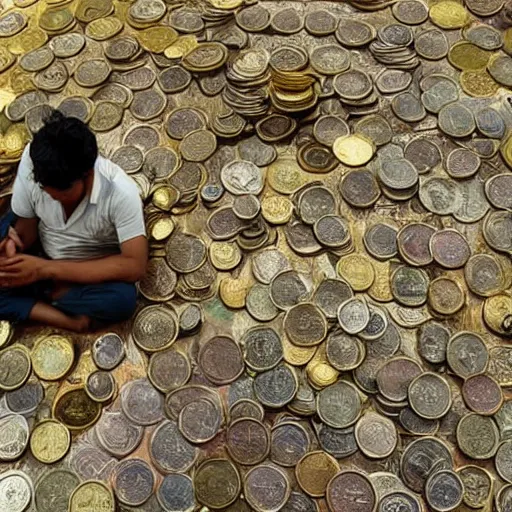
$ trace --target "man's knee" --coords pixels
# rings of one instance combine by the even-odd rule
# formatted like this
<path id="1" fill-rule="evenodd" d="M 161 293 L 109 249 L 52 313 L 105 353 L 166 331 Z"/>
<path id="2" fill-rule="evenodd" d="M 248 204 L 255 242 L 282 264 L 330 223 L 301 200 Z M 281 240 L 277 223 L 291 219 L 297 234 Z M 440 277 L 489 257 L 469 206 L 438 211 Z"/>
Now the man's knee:
<path id="1" fill-rule="evenodd" d="M 108 308 L 112 313 L 112 316 L 118 316 L 120 320 L 126 320 L 132 316 L 136 308 L 137 294 L 137 290 L 135 285 L 131 283 L 118 282 L 106 283 L 105 298 L 109 301 Z"/>
<path id="2" fill-rule="evenodd" d="M 31 311 L 37 301 L 35 297 L 31 297 L 28 293 L 26 296 L 18 294 L 13 290 L 4 288 L 0 288 L 0 320 L 6 320 L 17 323 L 26 321 L 29 317 Z"/>

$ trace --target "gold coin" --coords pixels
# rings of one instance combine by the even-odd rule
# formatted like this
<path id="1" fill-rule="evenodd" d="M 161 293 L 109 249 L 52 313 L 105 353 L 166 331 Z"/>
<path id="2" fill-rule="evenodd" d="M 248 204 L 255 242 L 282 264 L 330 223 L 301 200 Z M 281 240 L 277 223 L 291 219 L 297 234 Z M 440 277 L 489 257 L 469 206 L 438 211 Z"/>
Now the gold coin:
<path id="1" fill-rule="evenodd" d="M 237 279 L 229 278 L 225 278 L 220 282 L 219 291 L 220 297 L 226 306 L 235 309 L 240 309 L 244 307 L 247 294 L 252 284 L 248 279 L 241 278 Z"/>
<path id="2" fill-rule="evenodd" d="M 284 360 L 288 363 L 294 366 L 302 366 L 308 363 L 312 358 L 317 350 L 317 346 L 305 347 L 300 347 L 293 344 L 289 341 L 286 335 L 283 335 L 281 338 Z"/>
<path id="3" fill-rule="evenodd" d="M 279 159 L 272 163 L 267 170 L 267 181 L 271 188 L 280 193 L 288 195 L 295 192 L 310 180 L 304 171 L 300 167 L 295 159 L 288 158 L 286 159 Z"/>
<path id="4" fill-rule="evenodd" d="M 84 482 L 76 488 L 70 498 L 69 505 L 69 512 L 115 512 L 115 503 L 113 493 L 103 482 L 90 480 Z"/>
<path id="5" fill-rule="evenodd" d="M 512 27 L 504 31 L 502 35 L 503 39 L 503 49 L 507 54 L 512 55 Z"/>
<path id="6" fill-rule="evenodd" d="M 244 3 L 243 0 L 209 0 L 209 2 L 214 8 L 221 9 L 229 10 L 236 9 L 242 5 Z"/>
<path id="7" fill-rule="evenodd" d="M 172 233 L 174 231 L 175 225 L 173 221 L 170 217 L 164 217 L 158 219 L 153 223 L 149 226 L 149 231 L 152 238 L 157 241 L 162 241 L 168 238 Z"/>
<path id="8" fill-rule="evenodd" d="M 451 0 L 443 1 L 433 5 L 430 9 L 429 15 L 432 22 L 439 27 L 446 29 L 454 29 L 461 28 L 468 23 L 470 17 L 468 12 L 462 4 Z"/>
<path id="9" fill-rule="evenodd" d="M 295 469 L 297 481 L 304 492 L 313 497 L 321 497 L 325 495 L 326 489 L 329 482 L 340 470 L 339 464 L 335 458 L 323 451 L 313 451 L 306 454 L 298 463 Z"/>
<path id="10" fill-rule="evenodd" d="M 2 73 L 13 65 L 15 61 L 16 60 L 14 56 L 8 49 L 4 47 L 0 47 L 0 73 Z"/>
<path id="11" fill-rule="evenodd" d="M 91 21 L 86 27 L 85 32 L 88 37 L 98 41 L 103 41 L 111 38 L 119 33 L 123 28 L 123 22 L 113 15 L 105 18 L 101 18 Z"/>
<path id="12" fill-rule="evenodd" d="M 355 167 L 362 166 L 371 160 L 375 152 L 375 145 L 371 140 L 360 134 L 341 136 L 335 140 L 333 146 L 333 151 L 336 157 L 345 165 Z"/>
<path id="13" fill-rule="evenodd" d="M 350 254 L 341 257 L 338 261 L 337 266 L 337 274 L 348 283 L 354 291 L 365 291 L 371 286 L 375 278 L 375 273 L 372 262 L 365 256 L 360 254 Z"/>
<path id="14" fill-rule="evenodd" d="M 512 299 L 509 295 L 499 294 L 486 299 L 483 305 L 483 318 L 487 326 L 496 333 L 504 335 L 510 335 L 512 332 Z"/>
<path id="15" fill-rule="evenodd" d="M 170 59 L 177 59 L 182 57 L 198 46 L 197 38 L 193 35 L 184 35 L 180 37 L 164 50 L 164 56 Z"/>
<path id="16" fill-rule="evenodd" d="M 0 348 L 7 344 L 10 340 L 12 336 L 13 332 L 12 326 L 8 321 L 2 320 L 0 322 Z"/>
<path id="17" fill-rule="evenodd" d="M 234 242 L 219 242 L 213 241 L 209 248 L 210 258 L 212 265 L 220 271 L 228 271 L 233 269 L 240 263 L 242 256 L 239 246 Z"/>
<path id="18" fill-rule="evenodd" d="M 261 202 L 262 216 L 269 223 L 277 225 L 286 224 L 291 218 L 293 210 L 293 203 L 286 197 L 274 195 L 266 195 Z"/>
<path id="19" fill-rule="evenodd" d="M 375 271 L 375 279 L 368 291 L 368 295 L 373 299 L 380 302 L 389 302 L 393 300 L 393 297 L 390 285 L 390 264 L 388 261 L 384 262 L 380 261 L 371 261 Z"/>
<path id="20" fill-rule="evenodd" d="M 500 152 L 507 165 L 512 168 L 512 135 L 509 135 L 502 144 L 500 148 Z"/>
<path id="21" fill-rule="evenodd" d="M 178 34 L 172 27 L 159 25 L 148 28 L 137 33 L 136 36 L 141 46 L 146 50 L 153 53 L 161 53 L 178 39 Z"/>
<path id="22" fill-rule="evenodd" d="M 82 430 L 87 428 L 94 424 L 99 418 L 102 409 L 101 404 L 90 399 L 82 385 L 66 385 L 64 389 L 59 391 L 59 395 L 54 401 L 52 409 L 52 414 L 53 418 L 59 421 L 70 430 Z"/>
<path id="23" fill-rule="evenodd" d="M 31 354 L 32 364 L 35 374 L 43 380 L 57 380 L 61 378 L 68 372 L 72 365 L 74 360 L 74 355 L 73 344 L 69 339 L 59 335 L 51 335 L 40 339 L 35 344 Z"/>
<path id="24" fill-rule="evenodd" d="M 41 47 L 48 41 L 48 35 L 44 31 L 36 27 L 34 29 L 30 27 L 8 40 L 7 45 L 10 52 L 16 55 L 24 54 Z"/>
<path id="25" fill-rule="evenodd" d="M 152 201 L 153 205 L 160 209 L 164 211 L 169 211 L 177 202 L 179 198 L 179 192 L 175 187 L 164 185 L 157 188 L 153 193 L 152 197 Z"/>
<path id="26" fill-rule="evenodd" d="M 430 283 L 428 291 L 428 305 L 436 312 L 443 315 L 451 315 L 457 312 L 463 307 L 465 299 L 465 295 L 461 285 L 454 280 L 443 276 L 435 279 Z"/>
<path id="27" fill-rule="evenodd" d="M 26 72 L 18 66 L 8 73 L 9 85 L 13 92 L 19 95 L 25 92 L 35 89 L 32 79 L 32 73 Z"/>
<path id="28" fill-rule="evenodd" d="M 17 123 L 9 126 L 5 134 L 0 139 L 0 153 L 3 157 L 11 159 L 16 159 L 20 158 L 24 147 L 30 140 L 30 135 L 25 125 L 21 123 Z"/>
<path id="29" fill-rule="evenodd" d="M 318 362 L 310 361 L 306 368 L 307 374 L 313 386 L 318 389 L 328 386 L 335 383 L 339 376 L 339 372 L 334 368 L 327 362 Z"/>
<path id="30" fill-rule="evenodd" d="M 5 90 L 0 90 L 0 111 L 1 111 L 16 98 L 16 94 L 12 92 Z"/>
<path id="31" fill-rule="evenodd" d="M 473 44 L 467 41 L 461 41 L 454 44 L 450 49 L 448 56 L 449 62 L 456 68 L 463 71 L 466 70 L 479 70 L 486 67 L 492 54 L 491 52 L 484 50 Z"/>
<path id="32" fill-rule="evenodd" d="M 461 86 L 464 92 L 469 95 L 475 97 L 482 97 L 482 98 L 494 96 L 499 91 L 499 86 L 487 71 L 484 68 L 483 70 L 471 71 L 463 71 L 459 77 Z"/>
<path id="33" fill-rule="evenodd" d="M 69 430 L 61 423 L 52 419 L 47 419 L 38 424 L 32 432 L 30 440 L 30 448 L 34 457 L 41 462 L 47 464 L 52 464 L 62 459 L 66 454 L 70 446 L 71 438 Z"/>

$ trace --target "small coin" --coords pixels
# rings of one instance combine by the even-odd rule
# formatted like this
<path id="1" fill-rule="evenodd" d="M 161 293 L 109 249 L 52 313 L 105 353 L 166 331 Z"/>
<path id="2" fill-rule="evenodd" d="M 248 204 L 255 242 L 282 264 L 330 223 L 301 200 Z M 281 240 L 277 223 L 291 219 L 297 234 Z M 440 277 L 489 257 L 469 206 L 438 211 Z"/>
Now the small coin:
<path id="1" fill-rule="evenodd" d="M 370 512 L 376 509 L 377 497 L 375 489 L 368 477 L 364 474 L 359 472 L 346 470 L 337 474 L 329 483 L 327 490 L 327 500 L 332 511 L 335 512 Z M 356 503 L 353 498 L 354 494 L 360 497 Z"/>
<path id="2" fill-rule="evenodd" d="M 96 504 L 101 504 L 102 509 L 106 512 L 114 512 L 115 508 L 115 504 L 114 497 L 111 490 L 102 482 L 89 480 L 82 483 L 74 490 L 70 498 L 69 505 L 69 512 L 95 512 Z"/>
<path id="3" fill-rule="evenodd" d="M 113 396 L 116 390 L 116 383 L 112 373 L 105 371 L 99 370 L 90 374 L 87 378 L 85 388 L 87 395 L 93 400 L 101 403 L 110 400 Z"/>
<path id="4" fill-rule="evenodd" d="M 425 303 L 427 299 L 427 294 L 429 286 L 429 280 L 427 274 L 420 269 L 406 266 L 403 266 L 396 269 L 391 278 L 391 290 L 394 297 L 397 301 L 406 306 L 419 306 Z"/>
<path id="5" fill-rule="evenodd" d="M 487 348 L 483 340 L 479 335 L 469 332 L 460 332 L 450 338 L 447 348 L 447 360 L 449 365 L 453 372 L 463 378 L 467 378 L 485 371 L 488 363 L 489 356 Z"/>
<path id="6" fill-rule="evenodd" d="M 428 8 L 423 2 L 416 0 L 403 0 L 393 5 L 392 10 L 393 16 L 399 21 L 408 25 L 417 25 L 426 21 L 428 17 Z"/>
<path id="7" fill-rule="evenodd" d="M 426 372 L 415 378 L 410 384 L 408 390 L 408 395 L 410 404 L 415 413 L 426 419 L 438 419 L 445 415 L 449 410 L 452 402 L 450 387 L 445 379 L 434 373 Z"/>
<path id="8" fill-rule="evenodd" d="M 416 185 L 418 181 L 418 172 L 415 168 L 412 163 L 403 158 L 402 159 L 390 160 L 385 160 L 379 167 L 377 173 L 379 179 L 384 186 L 396 190 L 407 190 Z"/>
<path id="9" fill-rule="evenodd" d="M 137 425 L 145 426 L 158 423 L 163 417 L 163 399 L 159 392 L 155 389 L 147 379 L 139 379 L 130 382 L 124 386 L 121 391 L 121 407 L 126 416 Z"/>
<path id="10" fill-rule="evenodd" d="M 298 384 L 296 374 L 292 368 L 284 364 L 280 364 L 271 370 L 258 374 L 254 380 L 254 392 L 256 397 L 263 405 L 273 408 L 281 408 L 292 400 L 297 392 Z"/>
<path id="11" fill-rule="evenodd" d="M 326 45 L 318 46 L 311 51 L 310 56 L 310 62 L 312 67 L 319 73 L 326 75 L 336 75 L 345 72 L 350 66 L 350 52 L 337 44 L 332 44 L 330 45 Z"/>
<path id="12" fill-rule="evenodd" d="M 0 506 L 3 510 L 11 512 L 24 512 L 28 507 L 32 501 L 33 491 L 32 482 L 27 474 L 21 471 L 13 470 L 8 470 L 0 475 Z"/>
<path id="13" fill-rule="evenodd" d="M 258 3 L 244 8 L 244 9 L 237 11 L 235 16 L 237 24 L 244 30 L 248 32 L 259 32 L 264 30 L 270 26 L 270 19 L 271 17 L 269 11 L 262 5 Z"/>
<path id="14" fill-rule="evenodd" d="M 95 427 L 96 436 L 101 447 L 110 454 L 116 457 L 122 458 L 133 452 L 141 442 L 144 432 L 143 427 L 131 423 L 122 411 L 108 411 L 104 410 L 101 417 Z"/>
<path id="15" fill-rule="evenodd" d="M 210 459 L 203 462 L 196 470 L 194 476 L 194 486 L 197 500 L 202 504 L 213 509 L 219 509 L 227 507 L 235 501 L 240 493 L 241 489 L 241 483 L 239 474 L 233 463 L 226 459 Z"/>
<path id="16" fill-rule="evenodd" d="M 407 399 L 409 386 L 416 377 L 421 374 L 421 368 L 414 360 L 403 357 L 395 357 L 383 363 L 377 374 L 377 383 L 380 393 L 387 399 L 397 402 Z"/>
<path id="17" fill-rule="evenodd" d="M 97 339 L 95 341 L 92 348 L 92 357 L 97 367 L 104 370 L 112 370 L 121 363 L 125 355 L 124 345 L 123 341 L 117 333 L 108 333 L 101 336 Z"/>
<path id="18" fill-rule="evenodd" d="M 493 478 L 485 469 L 472 465 L 468 465 L 457 468 L 457 472 L 463 483 L 464 487 L 463 502 L 468 506 L 472 508 L 479 508 L 483 507 L 491 495 L 493 487 Z"/>
<path id="19" fill-rule="evenodd" d="M 33 455 L 37 460 L 46 464 L 52 464 L 60 460 L 66 455 L 71 443 L 71 437 L 68 429 L 62 424 L 55 420 L 47 419 L 38 424 L 32 431 L 30 441 L 30 448 Z"/>
<path id="20" fill-rule="evenodd" d="M 22 344 L 14 344 L 0 351 L 0 389 L 7 391 L 11 391 L 20 388 L 26 381 L 30 374 L 32 365 L 29 352 Z"/>
<path id="21" fill-rule="evenodd" d="M 505 123 L 500 113 L 496 110 L 490 107 L 486 107 L 477 112 L 475 118 L 478 130 L 486 137 L 501 139 L 505 132 Z"/>
<path id="22" fill-rule="evenodd" d="M 153 491 L 155 477 L 150 467 L 144 460 L 135 458 L 122 461 L 116 466 L 113 484 L 115 493 L 117 498 L 120 502 L 130 506 L 137 506 L 141 505 L 147 501 L 151 495 Z"/>
<path id="23" fill-rule="evenodd" d="M 166 351 L 156 353 L 151 356 L 148 369 L 148 377 L 153 385 L 162 392 L 166 393 L 187 383 L 191 374 L 191 367 L 188 358 L 180 352 L 175 350 L 164 350 Z"/>
<path id="24" fill-rule="evenodd" d="M 479 414 L 486 415 L 491 415 L 496 413 L 500 408 L 503 402 L 503 395 L 498 382 L 488 375 L 474 375 L 465 380 L 462 389 L 462 395 L 466 404 L 470 410 Z"/>
<path id="25" fill-rule="evenodd" d="M 473 413 L 469 413 L 459 421 L 456 432 L 457 438 L 457 443 L 462 452 L 473 459 L 487 459 L 493 457 L 498 449 L 499 439 L 499 432 L 495 422 L 492 418 Z"/>
<path id="26" fill-rule="evenodd" d="M 353 293 L 349 285 L 345 282 L 339 279 L 325 279 L 319 283 L 315 291 L 312 299 L 313 303 L 317 305 L 324 314 L 328 320 L 337 318 L 337 312 L 341 304 L 352 297 Z"/>
<path id="27" fill-rule="evenodd" d="M 488 179 L 485 185 L 485 194 L 490 203 L 496 208 L 509 210 L 511 205 L 507 195 L 512 185 L 512 181 L 507 174 L 498 174 Z"/>
<path id="28" fill-rule="evenodd" d="M 162 308 L 156 305 L 143 308 L 137 315 L 134 321 L 133 332 L 134 342 L 141 348 L 149 352 L 155 352 L 169 348 L 176 339 L 178 332 L 178 325 L 176 316 L 170 308 Z"/>
<path id="29" fill-rule="evenodd" d="M 422 492 L 425 484 L 430 475 L 442 469 L 449 469 L 453 467 L 453 461 L 452 456 L 446 444 L 434 437 L 427 436 L 418 439 L 408 444 L 402 455 L 400 466 L 401 474 L 405 484 L 412 490 L 416 492 Z"/>
<path id="30" fill-rule="evenodd" d="M 270 434 L 266 426 L 259 420 L 252 418 L 240 418 L 232 423 L 228 428 L 226 436 L 227 449 L 232 459 L 236 462 L 243 465 L 256 465 L 263 461 L 269 453 L 270 445 Z"/>
<path id="31" fill-rule="evenodd" d="M 300 460 L 295 469 L 296 478 L 302 490 L 312 497 L 321 497 L 325 495 L 328 484 L 334 476 L 339 470 L 338 462 L 330 455 L 322 451 L 313 451 L 308 453 Z"/>
<path id="32" fill-rule="evenodd" d="M 441 276 L 433 280 L 430 284 L 428 292 L 428 305 L 437 313 L 444 315 L 453 315 L 464 306 L 465 298 L 465 294 L 463 289 L 459 283 L 453 279 L 445 276 Z"/>
<path id="33" fill-rule="evenodd" d="M 35 489 L 34 497 L 36 506 L 39 512 L 68 512 L 68 506 L 70 497 L 81 481 L 76 474 L 66 469 L 55 469 L 42 475 L 38 480 Z"/>
<path id="34" fill-rule="evenodd" d="M 320 391 L 317 396 L 317 412 L 322 421 L 333 428 L 345 428 L 355 423 L 361 414 L 361 400 L 357 390 L 354 385 L 348 382 L 341 381 L 329 386 Z"/>
<path id="35" fill-rule="evenodd" d="M 370 312 L 367 303 L 363 299 L 357 298 L 351 298 L 342 303 L 339 307 L 337 315 L 338 317 L 338 321 L 343 330 L 349 334 L 357 334 L 364 330 L 367 326 L 370 320 Z"/>
<path id="36" fill-rule="evenodd" d="M 156 494 L 158 502 L 164 510 L 179 510 L 185 512 L 191 512 L 194 508 L 196 504 L 195 500 L 193 482 L 190 476 L 178 474 L 171 474 L 165 476 L 158 488 Z"/>
<path id="37" fill-rule="evenodd" d="M 9 414 L 0 419 L 0 460 L 6 462 L 14 460 L 20 457 L 26 449 L 29 439 L 29 427 L 25 418 L 18 414 Z"/>
<path id="38" fill-rule="evenodd" d="M 469 109 L 459 102 L 455 102 L 445 106 L 439 111 L 438 120 L 438 125 L 441 130 L 448 135 L 455 138 L 459 138 L 468 136 L 475 130 L 476 126 L 473 114 Z"/>
<path id="39" fill-rule="evenodd" d="M 57 380 L 63 377 L 69 370 L 73 364 L 74 356 L 74 352 L 72 343 L 68 338 L 57 335 L 51 335 L 37 340 L 31 352 L 32 366 L 35 373 L 38 377 L 44 380 Z"/>

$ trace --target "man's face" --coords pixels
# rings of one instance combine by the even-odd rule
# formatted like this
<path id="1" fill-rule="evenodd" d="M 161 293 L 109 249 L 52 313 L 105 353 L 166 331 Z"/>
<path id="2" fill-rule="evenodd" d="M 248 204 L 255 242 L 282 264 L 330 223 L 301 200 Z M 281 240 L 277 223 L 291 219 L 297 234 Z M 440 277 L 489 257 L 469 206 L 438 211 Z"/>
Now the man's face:
<path id="1" fill-rule="evenodd" d="M 83 198 L 85 187 L 85 180 L 79 180 L 74 182 L 72 186 L 66 190 L 62 190 L 47 186 L 42 189 L 51 196 L 54 200 L 58 201 L 63 204 L 71 204 L 79 202 Z"/>

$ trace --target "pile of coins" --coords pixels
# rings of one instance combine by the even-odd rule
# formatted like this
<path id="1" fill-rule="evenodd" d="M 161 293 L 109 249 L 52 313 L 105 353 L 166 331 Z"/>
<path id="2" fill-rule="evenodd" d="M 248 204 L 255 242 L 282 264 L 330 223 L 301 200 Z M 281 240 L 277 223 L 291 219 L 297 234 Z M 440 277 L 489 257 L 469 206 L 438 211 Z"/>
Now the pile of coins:
<path id="1" fill-rule="evenodd" d="M 0 321 L 0 512 L 176 512 L 218 510 L 237 512 L 387 512 L 512 511 L 512 350 L 507 341 L 512 335 L 512 131 L 512 9 L 501 0 L 419 0 L 287 1 L 201 0 L 194 2 L 91 0 L 54 1 L 15 0 L 0 16 L 0 198 L 8 199 L 22 150 L 54 109 L 83 120 L 96 134 L 101 151 L 135 180 L 143 200 L 150 250 L 147 274 L 139 284 L 139 307 L 132 321 L 104 333 L 77 337 L 41 328 L 17 328 Z"/>

